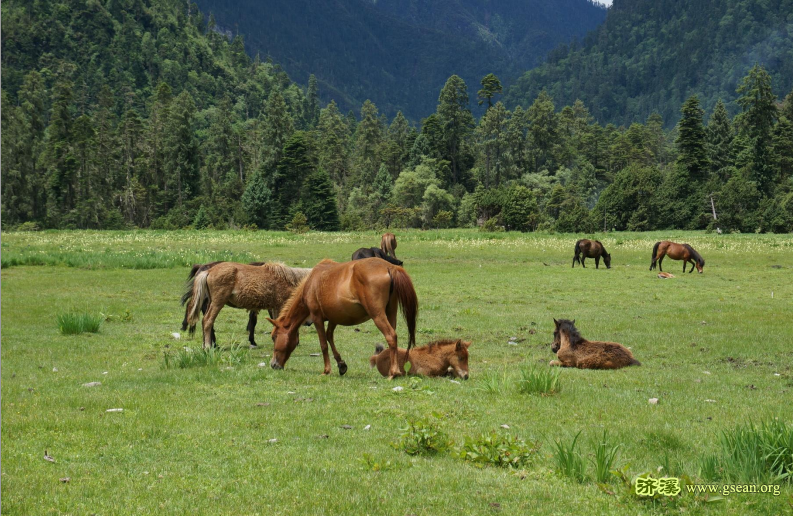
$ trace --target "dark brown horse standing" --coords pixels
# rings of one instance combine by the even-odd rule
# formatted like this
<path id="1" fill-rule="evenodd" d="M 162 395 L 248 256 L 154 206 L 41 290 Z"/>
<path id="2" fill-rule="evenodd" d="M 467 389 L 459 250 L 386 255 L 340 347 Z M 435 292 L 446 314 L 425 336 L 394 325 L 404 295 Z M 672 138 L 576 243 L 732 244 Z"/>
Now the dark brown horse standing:
<path id="1" fill-rule="evenodd" d="M 654 269 L 657 263 L 660 271 L 662 271 L 662 262 L 664 257 L 667 256 L 674 260 L 684 260 L 683 272 L 686 273 L 686 264 L 690 262 L 692 265 L 689 273 L 693 272 L 695 266 L 699 273 L 702 273 L 705 262 L 701 255 L 688 244 L 680 244 L 669 241 L 660 241 L 655 244 L 653 248 L 650 270 Z"/>
<path id="2" fill-rule="evenodd" d="M 395 265 L 402 266 L 403 262 L 402 261 L 392 257 L 387 254 L 380 249 L 375 247 L 369 248 L 360 248 L 353 253 L 351 260 L 358 260 L 362 259 L 375 257 L 383 259 Z"/>
<path id="3" fill-rule="evenodd" d="M 330 343 L 341 376 L 347 371 L 347 366 L 335 347 L 333 333 L 337 325 L 350 326 L 357 325 L 371 319 L 383 334 L 389 346 L 390 359 L 389 378 L 401 375 L 398 365 L 396 324 L 398 307 L 402 309 L 409 333 L 408 352 L 415 342 L 416 321 L 418 313 L 418 301 L 411 279 L 404 269 L 380 259 L 371 258 L 343 263 L 324 260 L 316 266 L 308 277 L 296 287 L 292 295 L 283 307 L 280 317 L 275 320 L 267 318 L 274 326 L 272 334 L 275 348 L 270 366 L 275 369 L 282 369 L 299 342 L 299 328 L 307 319 L 314 323 L 319 338 L 324 360 L 324 374 L 329 374 L 331 369 L 327 345 Z M 326 331 L 325 320 L 328 324 Z"/>
<path id="4" fill-rule="evenodd" d="M 575 250 L 572 266 L 574 268 L 576 262 L 579 262 L 584 269 L 585 267 L 585 258 L 594 258 L 596 263 L 596 269 L 600 268 L 599 267 L 600 258 L 602 257 L 607 268 L 610 269 L 611 257 L 601 242 L 596 240 L 582 239 L 576 242 L 574 252 Z"/>

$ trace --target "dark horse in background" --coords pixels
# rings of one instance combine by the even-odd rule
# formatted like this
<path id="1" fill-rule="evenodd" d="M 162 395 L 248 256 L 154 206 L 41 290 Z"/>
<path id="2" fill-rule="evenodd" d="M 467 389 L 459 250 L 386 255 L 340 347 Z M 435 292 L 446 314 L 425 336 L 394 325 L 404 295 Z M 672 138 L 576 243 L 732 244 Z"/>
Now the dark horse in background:
<path id="1" fill-rule="evenodd" d="M 655 244 L 653 248 L 650 270 L 654 269 L 657 263 L 660 271 L 662 271 L 662 262 L 664 257 L 667 256 L 674 260 L 684 260 L 683 272 L 686 273 L 686 263 L 691 262 L 692 266 L 689 273 L 693 272 L 695 266 L 700 274 L 702 273 L 705 262 L 701 255 L 688 244 L 680 244 L 669 241 L 660 241 Z"/>
<path id="2" fill-rule="evenodd" d="M 362 259 L 367 258 L 377 257 L 387 261 L 392 264 L 400 266 L 404 265 L 402 261 L 392 257 L 387 254 L 380 249 L 375 247 L 369 248 L 360 248 L 353 253 L 351 260 L 353 261 Z"/>
<path id="3" fill-rule="evenodd" d="M 611 257 L 601 242 L 596 240 L 583 239 L 576 241 L 575 248 L 575 252 L 572 265 L 573 269 L 576 262 L 579 262 L 584 269 L 585 267 L 585 258 L 594 258 L 596 263 L 596 269 L 599 268 L 599 262 L 601 257 L 602 257 L 607 268 L 610 269 Z"/>

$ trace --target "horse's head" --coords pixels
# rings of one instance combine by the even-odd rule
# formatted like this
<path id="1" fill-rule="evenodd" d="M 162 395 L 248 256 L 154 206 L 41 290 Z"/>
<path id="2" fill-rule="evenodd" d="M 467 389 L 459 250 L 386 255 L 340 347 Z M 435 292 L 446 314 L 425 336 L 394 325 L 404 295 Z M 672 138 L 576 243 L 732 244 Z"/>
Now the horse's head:
<path id="1" fill-rule="evenodd" d="M 703 273 L 704 264 L 705 264 L 704 260 L 700 261 L 697 261 L 696 263 L 696 267 L 699 274 Z"/>
<path id="2" fill-rule="evenodd" d="M 611 267 L 611 255 L 607 253 L 604 253 L 603 256 L 605 266 L 606 264 L 607 269 L 610 269 Z"/>
<path id="3" fill-rule="evenodd" d="M 449 360 L 450 364 L 450 372 L 455 376 L 466 380 L 469 378 L 468 357 L 469 357 L 468 348 L 472 342 L 461 341 L 463 340 L 458 340 L 455 344 L 455 349 Z"/>
<path id="4" fill-rule="evenodd" d="M 299 324 L 294 328 L 288 323 L 282 322 L 280 318 L 276 320 L 267 317 L 268 321 L 273 324 L 273 329 L 271 335 L 274 345 L 273 355 L 270 364 L 273 369 L 283 369 L 286 362 L 299 343 Z"/>
<path id="5" fill-rule="evenodd" d="M 568 323 L 574 326 L 575 320 L 570 321 L 564 320 L 558 321 L 554 318 L 555 327 L 554 334 L 554 339 L 551 345 L 551 349 L 554 354 L 558 352 L 561 346 L 561 330 L 563 323 Z"/>

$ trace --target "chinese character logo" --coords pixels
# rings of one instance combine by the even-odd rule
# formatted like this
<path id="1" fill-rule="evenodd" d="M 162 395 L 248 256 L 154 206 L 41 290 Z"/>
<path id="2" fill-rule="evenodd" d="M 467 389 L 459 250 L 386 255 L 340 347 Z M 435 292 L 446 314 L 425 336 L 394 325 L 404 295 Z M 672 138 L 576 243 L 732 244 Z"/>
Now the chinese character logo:
<path id="1" fill-rule="evenodd" d="M 677 495 L 681 492 L 680 483 L 680 479 L 675 477 L 665 477 L 658 479 L 650 477 L 640 477 L 636 479 L 635 487 L 635 491 L 638 496 L 653 496 L 657 493 L 666 496 L 673 496 Z"/>

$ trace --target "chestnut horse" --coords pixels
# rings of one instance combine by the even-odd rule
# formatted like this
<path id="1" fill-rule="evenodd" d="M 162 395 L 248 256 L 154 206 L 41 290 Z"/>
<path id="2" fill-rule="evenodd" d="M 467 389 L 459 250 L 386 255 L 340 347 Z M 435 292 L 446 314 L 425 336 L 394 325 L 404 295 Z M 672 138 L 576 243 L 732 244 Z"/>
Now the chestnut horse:
<path id="1" fill-rule="evenodd" d="M 576 262 L 579 262 L 584 269 L 585 267 L 585 258 L 594 258 L 596 263 L 596 269 L 598 269 L 600 259 L 602 256 L 607 269 L 610 269 L 611 257 L 601 242 L 596 240 L 583 239 L 576 241 L 574 252 L 574 256 L 572 266 L 574 268 Z"/>
<path id="2" fill-rule="evenodd" d="M 459 339 L 455 340 L 440 340 L 421 347 L 415 348 L 408 354 L 407 350 L 398 348 L 398 363 L 400 372 L 404 374 L 404 366 L 406 362 L 410 363 L 408 375 L 418 375 L 431 377 L 444 376 L 448 374 L 467 380 L 469 376 L 468 361 L 468 349 L 471 343 Z M 386 353 L 382 353 L 384 347 L 378 344 L 375 349 L 375 355 L 369 358 L 371 367 L 376 367 L 382 376 L 388 376 L 390 363 Z"/>
<path id="3" fill-rule="evenodd" d="M 674 260 L 684 260 L 683 273 L 686 273 L 686 264 L 690 261 L 692 265 L 689 273 L 693 272 L 695 265 L 699 273 L 702 273 L 705 262 L 701 255 L 688 244 L 680 244 L 669 241 L 660 241 L 655 244 L 653 248 L 650 270 L 654 269 L 657 263 L 660 271 L 662 271 L 662 262 L 664 257 L 667 256 Z"/>
<path id="4" fill-rule="evenodd" d="M 194 264 L 189 274 L 181 300 L 181 304 L 185 307 L 185 312 L 182 324 L 182 331 L 188 330 L 188 320 L 191 304 L 194 282 L 194 277 L 199 273 L 210 269 L 220 263 L 225 263 L 222 261 L 216 261 L 205 264 Z M 257 322 L 258 311 L 249 311 L 249 321 L 247 327 L 249 334 L 249 340 L 251 347 L 256 347 L 255 336 L 255 329 Z M 201 308 L 202 314 L 205 314 L 209 303 L 207 298 Z M 216 336 L 213 328 L 211 337 L 213 346 L 216 346 Z M 189 334 L 193 335 L 195 331 L 195 324 L 189 327 Z M 264 262 L 253 262 L 248 265 L 259 266 L 264 264 Z"/>
<path id="5" fill-rule="evenodd" d="M 611 342 L 589 341 L 583 338 L 575 327 L 573 321 L 563 319 L 558 321 L 554 319 L 555 327 L 552 351 L 557 354 L 558 360 L 551 361 L 549 365 L 553 366 L 572 367 L 584 369 L 616 369 L 628 366 L 641 365 L 633 356 L 630 350 L 618 343 Z"/>
<path id="6" fill-rule="evenodd" d="M 408 352 L 415 342 L 416 321 L 418 313 L 418 301 L 411 279 L 404 269 L 377 258 L 370 258 L 342 263 L 326 260 L 321 261 L 296 289 L 284 306 L 278 319 L 267 318 L 274 326 L 271 336 L 274 343 L 274 351 L 270 366 L 275 369 L 282 369 L 299 342 L 299 328 L 304 321 L 312 321 L 315 325 L 324 359 L 324 374 L 330 374 L 331 370 L 327 346 L 329 342 L 341 376 L 347 372 L 347 366 L 338 352 L 332 336 L 337 325 L 350 326 L 360 324 L 371 319 L 383 334 L 389 346 L 390 361 L 389 378 L 400 375 L 397 356 L 397 339 L 396 328 L 398 305 L 402 310 L 409 333 Z M 328 321 L 327 332 L 324 322 Z"/>
<path id="7" fill-rule="evenodd" d="M 193 280 L 192 298 L 189 310 L 188 325 L 195 326 L 203 305 L 208 301 L 207 309 L 202 322 L 203 336 L 203 347 L 208 348 L 212 345 L 214 322 L 221 309 L 226 305 L 252 311 L 267 310 L 276 317 L 296 286 L 310 273 L 312 269 L 292 268 L 280 263 L 270 262 L 257 266 L 228 262 L 222 262 L 206 270 L 198 273 Z"/>
<path id="8" fill-rule="evenodd" d="M 375 247 L 369 248 L 360 248 L 353 253 L 351 260 L 358 260 L 366 258 L 370 258 L 375 257 L 383 259 L 395 265 L 402 266 L 403 262 L 402 261 L 392 257 L 387 254 L 380 249 Z"/>
<path id="9" fill-rule="evenodd" d="M 395 235 L 391 233 L 386 233 L 382 235 L 381 242 L 381 248 L 382 252 L 391 256 L 396 260 L 395 250 L 397 246 Z"/>

